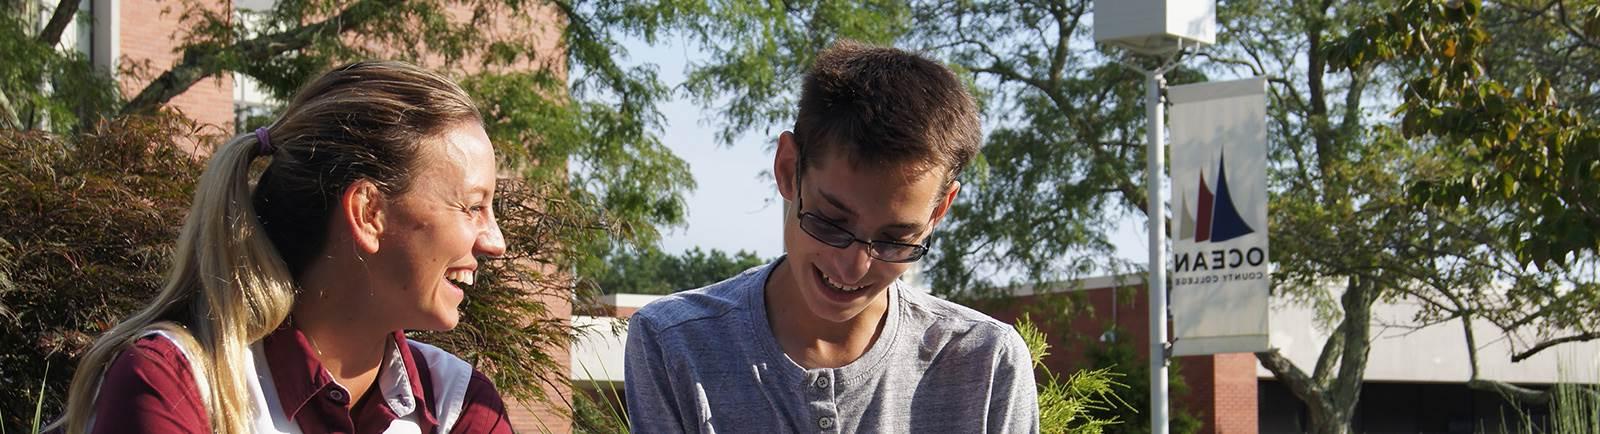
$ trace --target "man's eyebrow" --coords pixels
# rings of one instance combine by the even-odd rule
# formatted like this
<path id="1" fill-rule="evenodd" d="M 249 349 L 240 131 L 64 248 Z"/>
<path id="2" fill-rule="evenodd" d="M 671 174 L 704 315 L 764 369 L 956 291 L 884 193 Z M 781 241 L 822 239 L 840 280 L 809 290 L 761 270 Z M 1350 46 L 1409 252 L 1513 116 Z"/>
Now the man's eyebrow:
<path id="1" fill-rule="evenodd" d="M 884 226 L 881 231 L 897 230 L 920 231 L 924 225 L 920 223 L 903 222 L 901 223 L 896 223 Z"/>
<path id="2" fill-rule="evenodd" d="M 856 217 L 857 215 L 851 208 L 845 205 L 839 200 L 827 192 L 818 189 L 817 192 L 825 201 L 842 212 L 848 217 Z M 915 232 L 920 232 L 923 228 L 924 224 L 917 222 L 902 222 L 885 225 L 878 230 L 880 233 L 893 230 L 903 230 Z"/>
<path id="3" fill-rule="evenodd" d="M 855 217 L 858 215 L 850 207 L 846 206 L 839 200 L 830 194 L 820 189 L 817 189 L 818 194 L 823 197 L 825 201 L 829 203 L 834 207 L 845 213 L 847 217 Z"/>

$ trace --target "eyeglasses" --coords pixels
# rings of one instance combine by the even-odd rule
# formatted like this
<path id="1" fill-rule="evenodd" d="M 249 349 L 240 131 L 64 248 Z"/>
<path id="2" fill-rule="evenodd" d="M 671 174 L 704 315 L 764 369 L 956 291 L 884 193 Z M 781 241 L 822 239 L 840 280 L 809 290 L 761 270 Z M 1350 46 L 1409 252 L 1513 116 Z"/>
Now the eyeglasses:
<path id="1" fill-rule="evenodd" d="M 822 243 L 840 249 L 846 248 L 855 243 L 867 244 L 869 257 L 885 262 L 896 263 L 907 263 L 919 261 L 928 251 L 928 245 L 902 243 L 879 240 L 865 240 L 855 237 L 852 233 L 836 224 L 809 212 L 801 212 L 798 217 L 801 229 L 813 238 Z"/>
<path id="2" fill-rule="evenodd" d="M 853 233 L 833 222 L 809 212 L 799 212 L 798 217 L 800 228 L 817 241 L 835 248 L 844 249 L 855 243 L 867 244 L 868 257 L 890 263 L 907 263 L 916 262 L 926 255 L 929 249 L 928 244 L 915 244 L 878 240 L 865 240 L 856 237 Z M 801 184 L 798 178 L 799 167 L 797 167 L 796 190 L 796 211 L 803 209 L 803 202 L 799 193 Z"/>

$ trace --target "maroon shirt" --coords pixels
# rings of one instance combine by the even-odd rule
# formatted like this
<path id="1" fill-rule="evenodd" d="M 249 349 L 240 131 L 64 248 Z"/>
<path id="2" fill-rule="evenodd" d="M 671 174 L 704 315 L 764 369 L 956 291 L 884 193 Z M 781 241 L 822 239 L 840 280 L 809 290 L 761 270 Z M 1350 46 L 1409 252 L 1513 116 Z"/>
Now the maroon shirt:
<path id="1" fill-rule="evenodd" d="M 115 359 L 106 370 L 95 405 L 92 431 L 96 433 L 210 433 L 208 415 L 186 358 L 181 350 L 167 338 L 151 335 L 138 340 Z M 398 417 L 387 403 L 380 386 L 381 373 L 364 397 L 351 398 L 344 388 L 336 384 L 319 362 L 305 337 L 298 329 L 285 325 L 267 337 L 262 344 L 281 407 L 304 433 L 381 433 Z M 503 403 L 490 380 L 475 369 L 466 390 L 462 412 L 450 433 L 512 433 Z M 391 336 L 407 371 L 413 401 L 424 432 L 434 432 L 438 424 L 432 404 L 437 393 L 425 378 L 431 378 L 424 357 L 408 344 L 402 332 L 397 331 Z M 349 399 L 358 399 L 354 408 L 346 410 Z"/>

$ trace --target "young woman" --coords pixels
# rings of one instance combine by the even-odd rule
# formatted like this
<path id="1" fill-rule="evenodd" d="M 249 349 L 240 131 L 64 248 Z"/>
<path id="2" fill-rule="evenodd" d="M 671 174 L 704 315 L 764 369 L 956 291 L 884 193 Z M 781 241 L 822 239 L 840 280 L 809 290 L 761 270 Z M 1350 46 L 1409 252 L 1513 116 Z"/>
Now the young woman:
<path id="1" fill-rule="evenodd" d="M 70 389 L 65 416 L 53 426 L 66 432 L 171 433 L 278 433 L 511 432 L 502 403 L 490 380 L 448 352 L 404 338 L 403 330 L 451 330 L 459 320 L 458 306 L 473 283 L 479 257 L 500 255 L 506 249 L 491 207 L 496 181 L 495 156 L 476 107 L 459 85 L 408 64 L 367 61 L 336 68 L 304 87 L 272 125 L 234 138 L 216 150 L 198 184 L 190 213 L 183 227 L 167 282 L 153 301 L 99 338 L 81 360 Z"/>

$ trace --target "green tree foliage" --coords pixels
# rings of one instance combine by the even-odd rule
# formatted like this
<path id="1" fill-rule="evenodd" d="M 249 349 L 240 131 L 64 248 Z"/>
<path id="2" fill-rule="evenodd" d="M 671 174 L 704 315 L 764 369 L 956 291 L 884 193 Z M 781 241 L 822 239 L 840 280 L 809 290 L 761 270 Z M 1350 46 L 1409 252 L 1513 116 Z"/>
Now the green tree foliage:
<path id="1" fill-rule="evenodd" d="M 1459 170 L 1416 181 L 1416 197 L 1439 206 L 1490 205 L 1506 208 L 1510 214 L 1502 223 L 1500 235 L 1516 246 L 1519 261 L 1546 267 L 1562 267 L 1576 258 L 1593 258 L 1600 247 L 1600 131 L 1588 121 L 1600 111 L 1600 101 L 1592 87 L 1600 54 L 1600 3 L 1589 1 L 1506 1 L 1485 5 L 1479 0 L 1463 1 L 1413 0 L 1365 22 L 1330 51 L 1334 68 L 1359 68 L 1372 62 L 1395 61 L 1407 67 L 1399 91 L 1403 101 L 1396 111 L 1403 119 L 1398 132 L 1409 139 L 1434 141 L 1439 158 L 1461 166 Z"/>
<path id="2" fill-rule="evenodd" d="M 1414 148 L 1390 135 L 1371 132 L 1384 119 L 1371 115 L 1382 110 L 1383 98 L 1374 88 L 1392 79 L 1393 70 L 1379 65 L 1343 70 L 1328 70 L 1329 40 L 1350 31 L 1354 24 L 1379 13 L 1390 3 L 1333 4 L 1238 1 L 1219 6 L 1219 42 L 1206 56 L 1215 68 L 1270 77 L 1268 112 L 1271 207 L 1274 264 L 1273 284 L 1278 295 L 1316 306 L 1332 328 L 1313 366 L 1298 367 L 1275 351 L 1257 354 L 1261 362 L 1307 406 L 1313 433 L 1347 432 L 1362 388 L 1369 351 L 1374 304 L 1420 295 L 1430 300 L 1475 293 L 1503 271 L 1519 275 L 1515 268 L 1504 268 L 1503 250 L 1477 243 L 1486 217 L 1467 213 L 1436 212 L 1409 202 L 1404 189 L 1410 176 L 1429 167 Z"/>
<path id="3" fill-rule="evenodd" d="M 1116 376 L 1132 391 L 1148 391 L 1150 386 L 1150 372 L 1146 359 L 1138 357 L 1131 339 L 1120 339 L 1105 343 L 1086 344 L 1091 369 L 1104 370 Z M 1148 413 L 1150 406 L 1150 396 L 1146 393 L 1123 393 L 1125 405 L 1113 406 L 1095 411 L 1098 417 L 1121 420 L 1121 424 L 1107 427 L 1106 432 L 1114 434 L 1132 434 L 1152 432 Z M 1169 423 L 1168 432 L 1175 434 L 1194 434 L 1202 428 L 1202 422 L 1179 402 L 1169 402 Z M 1169 364 L 1168 394 L 1173 397 L 1188 396 L 1189 389 L 1178 360 L 1174 359 Z"/>
<path id="4" fill-rule="evenodd" d="M 667 92 L 650 67 L 624 67 L 618 38 L 649 33 L 656 26 L 620 18 L 625 5 L 509 0 L 442 2 L 427 0 L 279 0 L 269 11 L 216 10 L 210 2 L 184 1 L 172 9 L 190 31 L 181 35 L 180 60 L 122 102 L 116 85 L 79 55 L 56 47 L 60 28 L 52 24 L 35 33 L 34 14 L 4 4 L 0 27 L 0 181 L 0 375 L 0 387 L 15 391 L 46 379 L 45 414 L 57 414 L 75 356 L 90 340 L 154 294 L 188 203 L 199 163 L 179 151 L 175 141 L 214 143 L 230 133 L 187 121 L 157 108 L 203 79 L 236 72 L 253 79 L 282 99 L 325 68 L 347 61 L 375 57 L 443 64 L 480 101 L 502 165 L 515 175 L 502 182 L 496 206 L 511 249 L 505 258 L 486 263 L 478 288 L 462 307 L 464 321 L 454 332 L 422 336 L 467 358 L 492 375 L 503 393 L 522 398 L 540 398 L 549 385 L 565 383 L 568 375 L 545 349 L 571 338 L 570 325 L 549 315 L 544 300 L 568 300 L 589 286 L 560 272 L 585 269 L 615 245 L 647 245 L 658 239 L 657 228 L 682 223 L 682 193 L 694 185 L 685 164 L 659 143 L 661 117 L 655 105 Z M 1 426 L 20 428 L 35 402 L 11 393 L 0 399 Z M 481 32 L 519 17 L 543 17 L 509 26 L 522 32 Z M 63 2 L 51 16 L 73 17 L 77 2 Z M 44 376 L 45 360 L 58 368 Z"/>
<path id="5" fill-rule="evenodd" d="M 194 135 L 198 128 L 191 122 L 169 115 L 150 119 L 127 119 L 112 123 L 101 123 L 81 136 L 66 138 L 39 131 L 0 130 L 0 253 L 0 352 L 0 388 L 15 391 L 29 390 L 45 379 L 50 387 L 43 401 L 47 415 L 56 414 L 73 371 L 71 358 L 130 309 L 156 294 L 181 221 L 186 213 L 192 185 L 202 166 L 181 152 L 175 138 Z M 20 431 L 29 424 L 22 416 L 32 414 L 38 397 L 28 393 L 9 393 L 0 398 L 0 411 L 8 418 L 0 422 L 9 431 Z M 46 374 L 45 363 L 56 367 Z"/>
<path id="6" fill-rule="evenodd" d="M 1017 321 L 1015 327 L 1027 345 L 1039 380 L 1039 408 L 1041 432 L 1052 434 L 1099 434 L 1126 422 L 1115 417 L 1104 417 L 1101 413 L 1128 406 L 1117 394 L 1117 389 L 1127 389 L 1117 380 L 1121 375 L 1108 369 L 1099 369 L 1074 372 L 1063 381 L 1056 373 L 1050 371 L 1043 361 L 1049 354 L 1050 346 L 1046 335 L 1035 326 L 1029 316 L 1025 315 Z"/>
<path id="7" fill-rule="evenodd" d="M 67 132 L 91 122 L 115 108 L 120 98 L 108 76 L 93 69 L 80 53 L 54 50 L 44 36 L 31 31 L 31 23 L 6 8 L 6 13 L 0 14 L 0 128 L 19 129 L 36 129 L 48 127 L 53 131 Z"/>
<path id="8" fill-rule="evenodd" d="M 1507 207 L 1486 203 L 1442 208 L 1414 199 L 1416 183 L 1461 171 L 1457 156 L 1439 153 L 1434 142 L 1408 140 L 1398 131 L 1412 120 L 1395 121 L 1383 116 L 1398 98 L 1388 91 L 1417 69 L 1401 57 L 1349 63 L 1359 43 L 1376 37 L 1363 23 L 1387 19 L 1406 2 L 1292 4 L 1258 1 L 1236 1 L 1219 8 L 1219 45 L 1205 56 L 1217 67 L 1272 77 L 1269 97 L 1271 226 L 1274 242 L 1274 286 L 1283 296 L 1315 305 L 1334 328 L 1309 372 L 1272 351 L 1257 356 L 1308 407 L 1314 432 L 1346 432 L 1361 389 L 1369 347 L 1373 305 L 1380 302 L 1405 300 L 1423 306 L 1417 324 L 1490 318 L 1502 324 L 1508 332 L 1527 324 L 1524 336 L 1555 332 L 1564 321 L 1564 309 L 1542 309 L 1550 295 L 1592 285 L 1592 278 L 1571 270 L 1541 272 L 1524 267 L 1515 244 L 1493 232 L 1515 216 Z M 1471 330 L 1464 328 L 1469 348 L 1474 348 Z M 1517 339 L 1532 352 L 1540 345 Z"/>
<path id="9" fill-rule="evenodd" d="M 1393 63 L 1398 71 L 1395 89 L 1402 99 L 1395 112 L 1402 120 L 1379 131 L 1412 143 L 1427 165 L 1409 178 L 1409 199 L 1433 213 L 1471 214 L 1493 230 L 1482 231 L 1478 242 L 1501 253 L 1499 269 L 1539 267 L 1544 273 L 1495 278 L 1505 290 L 1489 294 L 1440 291 L 1445 297 L 1432 297 L 1433 310 L 1468 319 L 1486 319 L 1508 333 L 1524 335 L 1511 359 L 1517 362 L 1560 343 L 1600 339 L 1600 284 L 1593 273 L 1597 265 L 1600 189 L 1600 131 L 1586 120 L 1600 112 L 1600 101 L 1592 90 L 1600 48 L 1600 3 L 1591 1 L 1499 2 L 1485 5 L 1477 1 L 1448 2 L 1407 0 L 1382 15 L 1370 17 L 1344 37 L 1335 39 L 1329 48 L 1332 70 L 1355 69 L 1376 63 Z M 1527 401 L 1547 402 L 1550 394 L 1477 379 L 1475 350 L 1471 385 L 1506 392 Z M 1477 339 L 1470 328 L 1463 328 L 1470 343 Z"/>
<path id="10" fill-rule="evenodd" d="M 732 255 L 713 248 L 709 252 L 696 247 L 676 255 L 664 252 L 653 246 L 643 248 L 614 251 L 601 259 L 606 265 L 602 272 L 590 279 L 598 286 L 600 291 L 607 294 L 626 293 L 663 295 L 685 290 L 698 288 L 730 278 L 748 269 L 767 262 L 751 252 L 742 250 Z"/>

